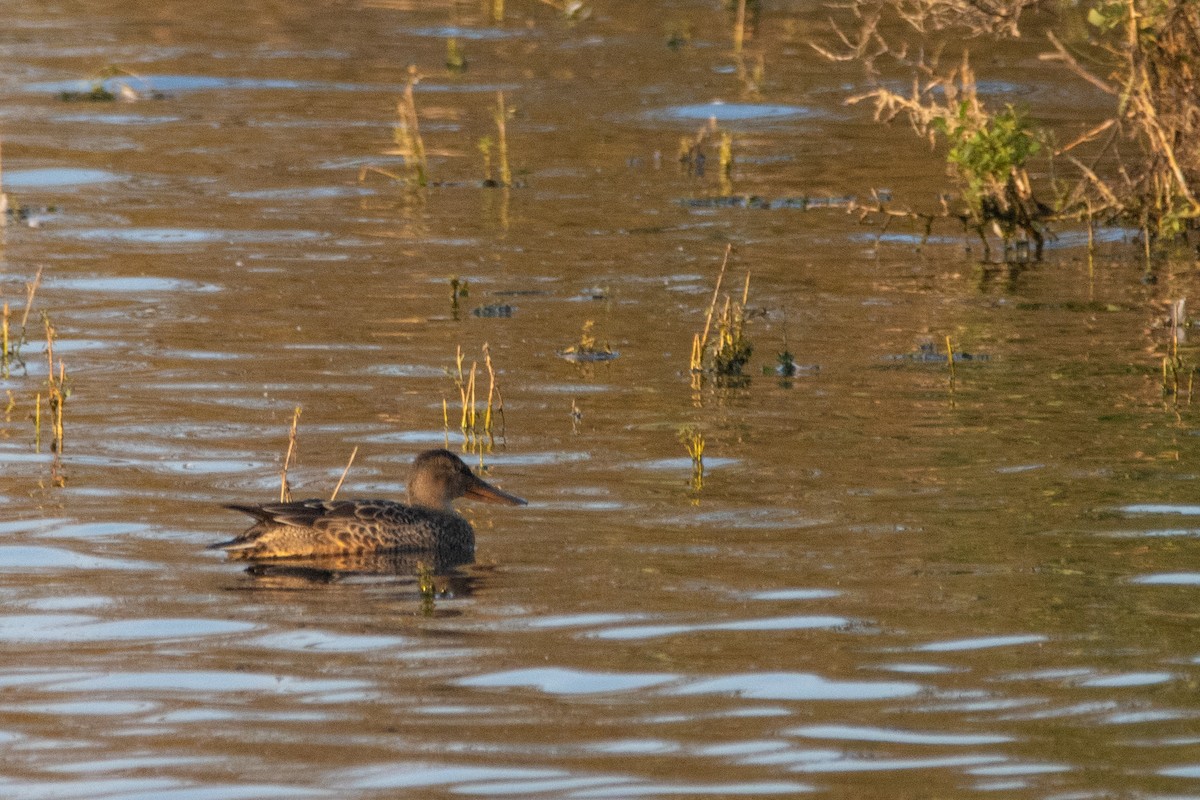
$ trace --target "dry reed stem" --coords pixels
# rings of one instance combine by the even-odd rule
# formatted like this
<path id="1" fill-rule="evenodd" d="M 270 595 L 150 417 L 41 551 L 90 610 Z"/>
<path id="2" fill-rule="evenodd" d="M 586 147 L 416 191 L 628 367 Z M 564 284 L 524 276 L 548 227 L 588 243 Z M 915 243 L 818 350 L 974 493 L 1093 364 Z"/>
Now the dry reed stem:
<path id="1" fill-rule="evenodd" d="M 418 185 L 425 186 L 427 182 L 426 159 L 423 143 L 420 133 L 413 88 L 420 79 L 415 66 L 410 66 L 408 79 L 406 83 L 402 102 L 398 104 L 398 115 L 405 133 L 405 142 L 399 144 L 410 149 L 417 178 Z"/>
<path id="2" fill-rule="evenodd" d="M 290 485 L 287 478 L 289 468 L 295 461 L 297 442 L 297 433 L 298 423 L 302 410 L 301 406 L 296 406 L 294 412 L 290 428 L 288 445 L 281 473 L 281 479 L 280 502 L 291 502 Z"/>
<path id="3" fill-rule="evenodd" d="M 505 425 L 504 404 L 502 392 L 498 383 L 496 386 L 495 398 L 496 402 L 494 416 L 498 416 L 500 425 L 499 434 L 503 440 L 505 433 Z M 492 428 L 488 427 L 488 434 L 489 438 L 493 437 Z"/>
<path id="4" fill-rule="evenodd" d="M 33 282 L 26 282 L 26 301 L 21 322 L 21 337 L 18 343 L 18 347 L 26 341 L 26 327 L 29 314 L 32 307 L 33 299 L 40 284 L 44 268 L 44 266 L 39 266 Z"/>
<path id="5" fill-rule="evenodd" d="M 701 336 L 700 345 L 701 352 L 707 347 L 709 334 L 711 329 L 711 325 L 723 279 L 724 278 L 730 255 L 732 251 L 732 243 L 727 245 L 714 290 L 707 313 L 705 325 Z"/>
<path id="6" fill-rule="evenodd" d="M 391 171 L 375 166 L 363 166 L 359 172 L 358 179 L 359 183 L 365 182 L 366 176 L 372 172 L 383 175 L 397 182 L 404 182 L 403 176 Z"/>
<path id="7" fill-rule="evenodd" d="M 61 452 L 64 442 L 63 419 L 63 413 L 65 401 L 65 365 L 60 361 L 58 365 L 59 369 L 57 379 L 55 375 L 53 349 L 56 330 L 51 323 L 48 314 L 43 313 L 43 319 L 46 331 L 48 372 L 47 381 L 47 394 L 48 406 L 51 413 L 52 439 L 52 451 L 57 453 Z"/>
<path id="8" fill-rule="evenodd" d="M 476 431 L 476 405 L 477 401 L 476 388 L 476 381 L 478 370 L 478 361 L 473 361 L 468 380 L 468 404 L 464 411 L 467 415 L 470 424 L 463 426 L 470 431 L 473 436 Z"/>
<path id="9" fill-rule="evenodd" d="M 59 375 L 58 380 L 52 391 L 52 407 L 55 412 L 52 449 L 56 453 L 62 454 L 65 443 L 65 433 L 63 419 L 66 394 L 63 389 L 65 385 L 65 366 L 60 360 L 59 365 Z"/>
<path id="10" fill-rule="evenodd" d="M 489 378 L 489 386 L 485 411 L 484 426 L 484 432 L 489 438 L 492 436 L 493 416 L 493 402 L 497 392 L 495 371 L 490 356 L 490 351 L 488 343 L 484 343 L 482 349 L 485 360 L 485 365 Z"/>
<path id="11" fill-rule="evenodd" d="M 56 331 L 52 325 L 48 314 L 43 314 L 43 320 L 46 334 L 48 371 L 48 383 L 52 388 L 54 380 L 54 365 L 53 350 L 54 338 Z"/>
<path id="12" fill-rule="evenodd" d="M 335 500 L 345 480 L 358 452 L 358 448 L 356 445 L 352 451 L 347 464 L 342 473 L 331 495 L 330 500 L 331 502 Z"/>

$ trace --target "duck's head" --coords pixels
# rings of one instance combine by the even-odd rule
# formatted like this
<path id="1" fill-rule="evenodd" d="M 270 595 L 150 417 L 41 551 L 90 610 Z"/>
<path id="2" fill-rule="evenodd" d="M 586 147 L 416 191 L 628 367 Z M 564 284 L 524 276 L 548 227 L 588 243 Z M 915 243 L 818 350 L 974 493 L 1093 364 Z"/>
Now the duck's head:
<path id="1" fill-rule="evenodd" d="M 505 492 L 476 476 L 459 457 L 445 449 L 433 449 L 419 454 L 413 463 L 408 483 L 408 498 L 411 505 L 447 510 L 451 510 L 453 500 L 462 497 L 485 502 L 515 505 L 527 505 L 527 500 Z"/>

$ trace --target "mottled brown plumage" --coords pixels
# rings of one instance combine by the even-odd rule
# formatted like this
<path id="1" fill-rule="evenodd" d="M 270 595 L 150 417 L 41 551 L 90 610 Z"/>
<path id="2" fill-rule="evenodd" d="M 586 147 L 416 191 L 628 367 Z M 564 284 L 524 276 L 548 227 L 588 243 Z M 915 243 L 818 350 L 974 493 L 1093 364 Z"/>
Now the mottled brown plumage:
<path id="1" fill-rule="evenodd" d="M 353 554 L 389 551 L 425 551 L 439 558 L 463 563 L 473 559 L 475 539 L 471 525 L 453 509 L 452 500 L 464 496 L 486 502 L 525 505 L 525 500 L 504 492 L 479 478 L 455 454 L 442 449 L 423 452 L 414 461 L 408 484 L 409 505 L 387 500 L 308 500 L 252 506 L 235 504 L 225 507 L 251 515 L 257 521 L 244 534 L 215 546 L 235 558 L 254 559 Z"/>

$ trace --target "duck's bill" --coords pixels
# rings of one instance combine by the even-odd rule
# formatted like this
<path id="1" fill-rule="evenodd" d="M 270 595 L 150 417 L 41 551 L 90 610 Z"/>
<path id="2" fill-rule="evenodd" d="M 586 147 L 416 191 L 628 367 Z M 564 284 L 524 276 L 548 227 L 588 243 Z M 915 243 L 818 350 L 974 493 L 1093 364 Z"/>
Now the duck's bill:
<path id="1" fill-rule="evenodd" d="M 527 505 L 527 500 L 506 492 L 482 480 L 477 478 L 475 483 L 465 491 L 465 496 L 470 499 L 483 502 L 513 505 Z"/>

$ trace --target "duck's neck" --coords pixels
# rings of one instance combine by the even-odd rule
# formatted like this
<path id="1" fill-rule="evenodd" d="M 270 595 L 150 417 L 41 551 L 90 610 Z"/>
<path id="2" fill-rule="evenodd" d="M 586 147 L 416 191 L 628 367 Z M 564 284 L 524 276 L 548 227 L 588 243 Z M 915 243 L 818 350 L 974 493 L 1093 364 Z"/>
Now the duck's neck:
<path id="1" fill-rule="evenodd" d="M 410 480 L 407 491 L 408 502 L 412 506 L 454 513 L 454 509 L 451 500 L 437 483 L 414 475 Z"/>

